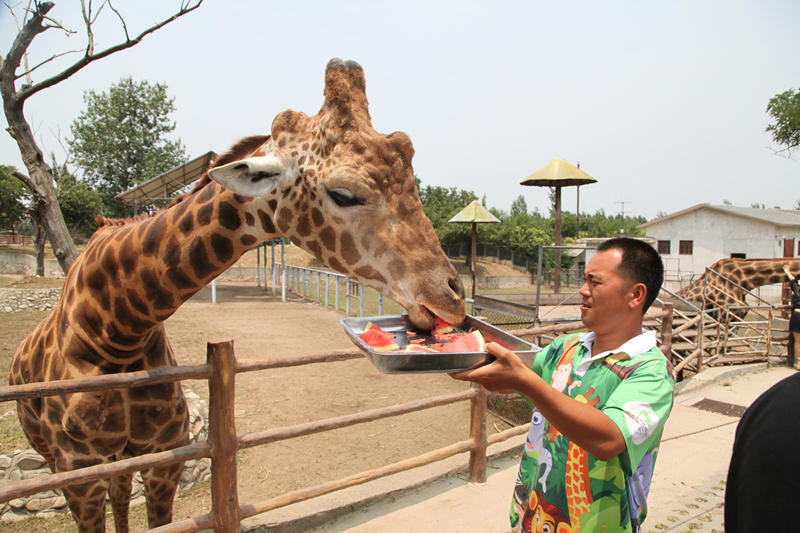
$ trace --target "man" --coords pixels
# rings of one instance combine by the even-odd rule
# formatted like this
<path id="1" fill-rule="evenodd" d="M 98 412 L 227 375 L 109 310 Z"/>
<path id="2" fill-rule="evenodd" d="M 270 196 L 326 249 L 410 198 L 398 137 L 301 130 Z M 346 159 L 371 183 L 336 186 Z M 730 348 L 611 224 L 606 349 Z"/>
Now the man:
<path id="1" fill-rule="evenodd" d="M 642 330 L 643 315 L 657 296 L 663 279 L 663 265 L 657 252 L 644 242 L 629 238 L 616 238 L 603 242 L 585 268 L 585 281 L 581 289 L 581 320 L 591 332 L 560 337 L 537 354 L 531 369 L 510 351 L 492 342 L 485 349 L 496 358 L 492 363 L 453 374 L 453 378 L 476 382 L 493 391 L 515 391 L 524 396 L 534 408 L 531 427 L 523 453 L 510 514 L 512 530 L 525 532 L 542 531 L 637 531 L 646 514 L 646 499 L 664 424 L 672 408 L 674 381 L 671 366 L 656 346 L 655 332 Z"/>

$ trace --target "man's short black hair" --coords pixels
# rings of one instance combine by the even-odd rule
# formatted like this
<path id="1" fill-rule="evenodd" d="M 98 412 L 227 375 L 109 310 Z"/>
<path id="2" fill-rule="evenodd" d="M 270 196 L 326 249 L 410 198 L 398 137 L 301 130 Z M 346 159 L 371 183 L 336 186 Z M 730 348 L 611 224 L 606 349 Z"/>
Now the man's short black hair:
<path id="1" fill-rule="evenodd" d="M 618 269 L 625 278 L 634 283 L 643 283 L 646 288 L 646 297 L 643 309 L 643 313 L 647 311 L 657 296 L 663 283 L 664 271 L 663 264 L 660 256 L 656 250 L 644 241 L 628 237 L 617 237 L 605 241 L 598 246 L 598 252 L 616 249 L 622 251 L 622 258 Z"/>

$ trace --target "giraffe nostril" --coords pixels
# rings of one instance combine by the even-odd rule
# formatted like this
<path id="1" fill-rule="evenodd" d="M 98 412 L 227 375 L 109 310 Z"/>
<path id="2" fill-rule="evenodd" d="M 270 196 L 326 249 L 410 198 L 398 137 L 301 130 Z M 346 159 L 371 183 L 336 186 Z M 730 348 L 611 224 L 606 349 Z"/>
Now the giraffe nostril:
<path id="1" fill-rule="evenodd" d="M 448 284 L 451 289 L 459 298 L 464 299 L 464 289 L 463 284 L 458 276 L 451 276 L 448 280 Z"/>

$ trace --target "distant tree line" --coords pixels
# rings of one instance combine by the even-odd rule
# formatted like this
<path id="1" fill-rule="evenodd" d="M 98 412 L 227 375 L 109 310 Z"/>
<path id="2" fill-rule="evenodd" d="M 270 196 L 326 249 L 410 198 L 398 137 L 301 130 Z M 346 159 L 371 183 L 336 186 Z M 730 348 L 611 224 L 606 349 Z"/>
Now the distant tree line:
<path id="1" fill-rule="evenodd" d="M 552 203 L 546 216 L 535 210 L 529 210 L 524 197 L 521 193 L 512 203 L 509 211 L 491 207 L 486 208 L 501 221 L 499 223 L 477 224 L 477 236 L 479 241 L 509 247 L 516 252 L 534 256 L 540 246 L 551 245 L 554 241 L 554 224 Z M 424 186 L 417 177 L 417 185 L 425 214 L 429 217 L 442 244 L 448 246 L 458 246 L 466 243 L 468 249 L 471 242 L 471 224 L 447 222 L 468 204 L 478 198 L 474 192 L 452 187 Z M 629 236 L 643 236 L 645 231 L 637 227 L 648 220 L 642 216 L 606 215 L 602 209 L 593 214 L 581 213 L 580 222 L 580 237 L 610 237 L 624 233 Z M 562 211 L 562 237 L 564 244 L 574 243 L 576 239 L 577 219 L 575 212 Z M 484 197 L 482 203 L 486 207 Z"/>

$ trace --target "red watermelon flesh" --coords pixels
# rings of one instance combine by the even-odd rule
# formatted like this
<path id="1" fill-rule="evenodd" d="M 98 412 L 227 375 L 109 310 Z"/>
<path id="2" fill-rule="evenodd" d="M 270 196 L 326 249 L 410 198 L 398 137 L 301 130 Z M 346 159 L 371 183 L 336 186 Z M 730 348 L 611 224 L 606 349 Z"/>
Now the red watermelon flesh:
<path id="1" fill-rule="evenodd" d="M 367 344 L 377 350 L 382 351 L 391 351 L 399 348 L 397 344 L 394 341 L 394 334 L 388 332 L 373 324 L 368 324 L 369 327 L 362 333 L 358 336 Z"/>
<path id="2" fill-rule="evenodd" d="M 480 352 L 484 350 L 485 341 L 480 331 L 475 330 L 469 333 L 459 335 L 456 339 L 443 345 L 441 352 Z"/>
<path id="3" fill-rule="evenodd" d="M 479 352 L 484 351 L 485 341 L 480 331 L 474 330 L 468 333 L 453 331 L 453 327 L 448 324 L 449 329 L 442 328 L 446 331 L 433 331 L 431 336 L 423 337 L 409 331 L 409 344 L 402 349 L 397 345 L 395 335 L 372 323 L 368 323 L 364 332 L 358 335 L 364 342 L 376 351 L 385 352 L 396 351 L 425 353 L 436 352 L 447 352 L 460 353 Z"/>

